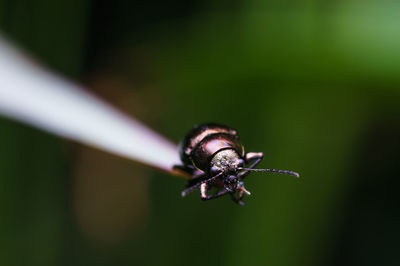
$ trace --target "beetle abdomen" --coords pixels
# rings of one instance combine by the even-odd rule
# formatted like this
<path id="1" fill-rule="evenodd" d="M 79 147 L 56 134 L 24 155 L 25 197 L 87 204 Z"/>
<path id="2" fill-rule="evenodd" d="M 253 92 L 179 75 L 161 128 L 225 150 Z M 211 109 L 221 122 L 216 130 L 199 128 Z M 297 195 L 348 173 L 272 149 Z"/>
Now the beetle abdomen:
<path id="1" fill-rule="evenodd" d="M 202 124 L 194 127 L 182 140 L 179 145 L 180 147 L 180 155 L 181 159 L 184 164 L 191 164 L 191 154 L 193 149 L 206 137 L 213 134 L 220 133 L 226 133 L 237 136 L 236 130 L 226 126 L 213 123 L 205 123 L 207 124 Z"/>

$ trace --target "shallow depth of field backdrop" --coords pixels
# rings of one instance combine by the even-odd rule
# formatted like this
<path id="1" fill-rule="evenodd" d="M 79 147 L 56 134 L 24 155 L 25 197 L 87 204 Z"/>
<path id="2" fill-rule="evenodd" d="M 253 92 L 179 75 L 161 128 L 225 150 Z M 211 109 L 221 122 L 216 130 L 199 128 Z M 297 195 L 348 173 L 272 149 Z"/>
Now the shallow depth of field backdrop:
<path id="1" fill-rule="evenodd" d="M 228 197 L 206 202 L 200 202 L 198 191 L 182 200 L 183 180 L 50 135 L 6 119 L 0 118 L 0 266 L 103 265 L 298 265 L 302 266 L 323 265 L 400 265 L 400 180 L 399 176 L 400 120 L 400 2 L 383 0 L 367 1 L 267 1 L 263 0 L 231 1 L 170 1 L 0 0 L 0 30 L 54 71 L 85 85 L 98 95 L 144 122 L 176 142 L 196 123 L 212 121 L 230 125 L 238 130 L 247 151 L 263 151 L 266 157 L 259 167 L 300 171 L 301 179 L 275 174 L 252 173 L 246 180 L 246 186 L 253 194 L 245 199 L 246 207 L 236 206 Z"/>

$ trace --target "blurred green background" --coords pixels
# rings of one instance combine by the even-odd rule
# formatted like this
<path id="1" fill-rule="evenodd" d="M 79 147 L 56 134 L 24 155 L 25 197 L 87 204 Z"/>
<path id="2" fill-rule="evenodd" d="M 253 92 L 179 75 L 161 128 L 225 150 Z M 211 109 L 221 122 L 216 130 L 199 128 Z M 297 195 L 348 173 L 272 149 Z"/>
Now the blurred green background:
<path id="1" fill-rule="evenodd" d="M 271 0 L 225 1 L 170 1 L 0 0 L 0 29 L 10 38 L 41 60 L 49 68 L 90 87 L 93 91 L 176 142 L 195 124 L 211 121 L 229 125 L 238 130 L 247 151 L 264 151 L 265 159 L 259 167 L 295 170 L 301 174 L 301 179 L 271 174 L 254 173 L 246 179 L 246 187 L 252 192 L 244 207 L 234 205 L 228 197 L 202 203 L 197 192 L 184 199 L 180 197 L 183 180 L 58 138 L 6 119 L 0 121 L 0 266 L 35 265 L 289 265 L 400 265 L 399 159 L 400 141 L 400 2 L 385 0 L 363 1 L 275 1 Z"/>

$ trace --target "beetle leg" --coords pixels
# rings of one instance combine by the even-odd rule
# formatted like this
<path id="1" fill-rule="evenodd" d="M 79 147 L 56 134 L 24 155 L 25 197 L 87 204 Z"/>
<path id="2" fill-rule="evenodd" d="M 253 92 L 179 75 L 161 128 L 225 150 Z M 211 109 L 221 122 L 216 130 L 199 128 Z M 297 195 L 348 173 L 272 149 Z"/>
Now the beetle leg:
<path id="1" fill-rule="evenodd" d="M 203 196 L 203 192 L 201 198 L 203 200 L 209 200 L 217 198 L 222 196 L 228 193 L 228 192 L 226 189 L 222 189 L 216 193 L 212 195 L 207 196 L 206 193 L 204 198 Z"/>
<path id="2" fill-rule="evenodd" d="M 199 181 L 195 184 L 191 186 L 187 189 L 185 190 L 181 193 L 182 197 L 184 197 L 189 193 L 198 188 L 204 185 L 204 184 L 208 185 L 208 184 L 213 182 L 214 181 L 220 176 L 224 173 L 222 172 L 220 172 L 220 173 L 212 177 L 202 181 Z M 199 179 L 203 179 L 202 178 L 207 175 L 203 173 L 204 174 L 199 175 L 195 177 L 196 181 Z"/>
<path id="3" fill-rule="evenodd" d="M 258 164 L 260 159 L 261 160 L 262 160 L 264 156 L 262 152 L 257 152 L 259 153 L 253 152 L 247 152 L 245 156 L 246 164 L 250 163 L 252 161 L 257 160 L 254 164 L 249 167 L 250 168 L 251 168 Z"/>
<path id="4" fill-rule="evenodd" d="M 243 191 L 240 191 L 239 196 L 240 197 L 236 197 L 235 193 L 230 193 L 232 200 L 236 203 L 243 206 L 245 203 L 241 200 L 243 197 Z"/>
<path id="5" fill-rule="evenodd" d="M 186 173 L 185 174 L 191 175 L 190 176 L 194 175 L 194 174 L 196 170 L 193 166 L 188 165 L 184 166 L 186 165 L 175 165 L 174 164 L 173 169 L 176 170 Z"/>
<path id="6" fill-rule="evenodd" d="M 186 187 L 190 187 L 195 185 L 202 181 L 206 175 L 204 172 L 200 172 L 199 174 L 193 176 L 188 180 L 187 180 L 185 185 Z"/>
<path id="7" fill-rule="evenodd" d="M 240 205 L 244 205 L 244 201 L 243 203 L 242 199 L 245 193 L 249 195 L 251 194 L 250 192 L 246 190 L 243 184 L 244 183 L 240 181 L 238 186 L 237 191 L 239 191 L 238 196 L 238 198 L 234 192 L 230 194 L 233 201 Z"/>
<path id="8" fill-rule="evenodd" d="M 181 193 L 182 197 L 184 197 L 189 193 L 198 188 L 203 184 L 199 179 L 201 179 L 206 175 L 204 174 L 200 174 L 202 175 L 195 176 L 192 180 L 188 180 L 186 184 L 186 185 L 188 188 Z M 193 184 L 191 184 L 195 182 L 198 181 L 197 183 Z"/>
<path id="9" fill-rule="evenodd" d="M 260 163 L 264 156 L 262 152 L 257 153 L 253 152 L 250 152 L 245 155 L 246 164 L 251 163 L 249 162 L 255 161 L 247 168 L 253 168 Z M 238 177 L 243 178 L 250 172 L 248 170 L 244 170 L 243 172 L 239 173 Z"/>
<path id="10" fill-rule="evenodd" d="M 237 189 L 240 193 L 241 197 L 243 194 L 243 193 L 247 193 L 245 194 L 250 195 L 252 194 L 244 187 L 243 182 L 240 181 L 239 186 Z"/>
<path id="11" fill-rule="evenodd" d="M 202 183 L 200 186 L 201 197 L 202 199 L 207 198 L 207 187 L 208 187 L 206 183 Z"/>

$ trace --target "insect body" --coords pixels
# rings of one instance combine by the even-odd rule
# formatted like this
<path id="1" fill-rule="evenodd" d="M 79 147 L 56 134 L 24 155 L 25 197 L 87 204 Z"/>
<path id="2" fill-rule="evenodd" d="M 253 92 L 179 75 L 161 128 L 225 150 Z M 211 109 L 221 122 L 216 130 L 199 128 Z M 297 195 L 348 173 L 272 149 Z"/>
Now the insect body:
<path id="1" fill-rule="evenodd" d="M 201 199 L 208 200 L 222 196 L 226 194 L 230 194 L 233 201 L 241 205 L 245 204 L 241 201 L 245 193 L 251 195 L 244 186 L 243 179 L 248 175 L 250 171 L 261 171 L 283 173 L 292 175 L 299 177 L 297 173 L 291 171 L 271 169 L 253 169 L 263 158 L 263 153 L 245 152 L 242 144 L 240 143 L 237 131 L 229 127 L 221 125 L 209 123 L 194 127 L 183 139 L 180 144 L 180 155 L 183 165 L 176 165 L 175 168 L 182 170 L 191 176 L 186 185 L 188 188 L 181 193 L 184 198 L 190 191 L 200 188 Z M 213 187 L 220 189 L 212 195 L 208 195 L 208 191 Z M 244 167 L 250 163 L 250 167 Z"/>

